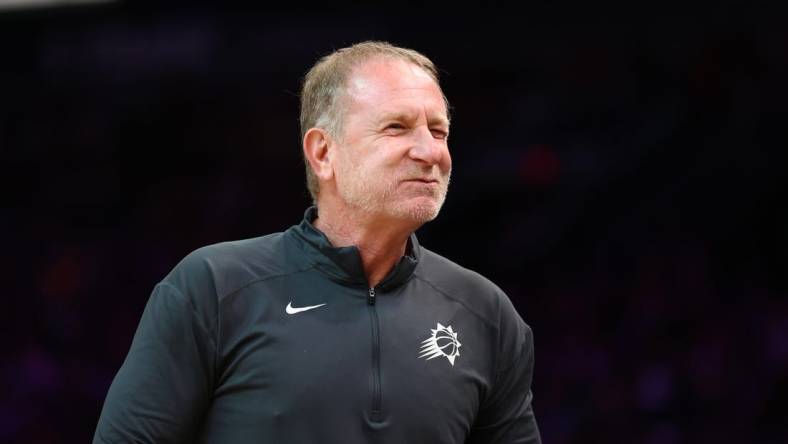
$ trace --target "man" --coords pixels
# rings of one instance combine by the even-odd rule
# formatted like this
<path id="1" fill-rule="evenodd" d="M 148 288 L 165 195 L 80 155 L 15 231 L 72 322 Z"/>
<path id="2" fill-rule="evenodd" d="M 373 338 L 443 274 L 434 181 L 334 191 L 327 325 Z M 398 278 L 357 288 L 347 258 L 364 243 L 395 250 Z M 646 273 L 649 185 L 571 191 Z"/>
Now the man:
<path id="1" fill-rule="evenodd" d="M 502 291 L 489 281 L 420 246 L 413 231 L 437 215 L 446 195 L 451 168 L 447 141 L 449 130 L 447 107 L 433 64 L 419 53 L 380 42 L 366 42 L 340 50 L 320 60 L 307 74 L 302 91 L 302 138 L 309 188 L 317 206 L 308 209 L 302 222 L 282 233 L 201 248 L 186 257 L 153 291 L 127 357 L 110 388 L 93 442 L 320 443 L 540 443 L 540 438 L 531 405 L 533 346 L 531 332 Z"/>

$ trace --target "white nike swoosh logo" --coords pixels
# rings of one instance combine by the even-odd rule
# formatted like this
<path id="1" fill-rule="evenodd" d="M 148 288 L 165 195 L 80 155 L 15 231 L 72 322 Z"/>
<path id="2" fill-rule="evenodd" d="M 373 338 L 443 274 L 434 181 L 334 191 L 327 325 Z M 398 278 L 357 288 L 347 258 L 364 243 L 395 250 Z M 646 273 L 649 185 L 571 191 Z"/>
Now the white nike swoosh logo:
<path id="1" fill-rule="evenodd" d="M 326 303 L 311 306 L 299 307 L 292 307 L 291 302 L 287 305 L 286 309 L 286 313 L 291 315 L 294 314 L 306 311 L 326 305 Z"/>

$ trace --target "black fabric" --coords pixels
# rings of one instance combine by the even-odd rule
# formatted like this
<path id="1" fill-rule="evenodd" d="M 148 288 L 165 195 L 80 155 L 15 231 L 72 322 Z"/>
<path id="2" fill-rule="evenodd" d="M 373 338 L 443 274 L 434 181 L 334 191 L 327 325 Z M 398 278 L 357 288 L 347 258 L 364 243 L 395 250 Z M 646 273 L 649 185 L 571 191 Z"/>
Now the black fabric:
<path id="1" fill-rule="evenodd" d="M 313 263 L 317 269 L 323 272 L 336 281 L 350 285 L 368 287 L 359 251 L 355 246 L 343 247 L 338 248 L 333 246 L 323 233 L 316 229 L 312 223 L 317 217 L 317 208 L 313 206 L 307 209 L 302 223 L 289 232 L 298 238 L 296 244 L 301 246 L 305 258 Z M 410 278 L 417 265 L 420 251 L 416 235 L 412 234 L 409 239 L 406 253 L 387 276 L 382 280 L 379 286 L 382 290 L 394 288 Z"/>
<path id="2" fill-rule="evenodd" d="M 312 225 L 317 209 L 308 209 L 303 222 L 282 233 L 204 247 L 188 255 L 156 286 L 147 304 L 129 352 L 108 393 L 93 442 L 197 443 L 540 443 L 539 434 L 532 408 L 531 382 L 534 362 L 532 334 L 503 292 L 490 281 L 420 246 L 412 235 L 405 255 L 376 289 L 367 286 L 357 248 L 336 248 Z"/>

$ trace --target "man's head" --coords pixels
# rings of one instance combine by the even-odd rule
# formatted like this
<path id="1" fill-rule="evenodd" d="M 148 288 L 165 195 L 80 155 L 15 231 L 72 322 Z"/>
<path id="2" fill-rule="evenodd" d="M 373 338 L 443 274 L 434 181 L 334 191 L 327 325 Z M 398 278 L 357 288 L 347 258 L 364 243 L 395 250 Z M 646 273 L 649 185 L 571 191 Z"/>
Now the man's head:
<path id="1" fill-rule="evenodd" d="M 306 163 L 308 189 L 317 203 L 322 192 L 329 193 L 350 208 L 370 213 L 379 213 L 392 217 L 417 219 L 424 222 L 435 217 L 445 197 L 451 166 L 446 140 L 449 127 L 447 103 L 438 83 L 436 69 L 430 60 L 415 51 L 396 47 L 384 42 L 366 42 L 339 50 L 320 60 L 306 75 L 301 97 L 301 131 Z"/>

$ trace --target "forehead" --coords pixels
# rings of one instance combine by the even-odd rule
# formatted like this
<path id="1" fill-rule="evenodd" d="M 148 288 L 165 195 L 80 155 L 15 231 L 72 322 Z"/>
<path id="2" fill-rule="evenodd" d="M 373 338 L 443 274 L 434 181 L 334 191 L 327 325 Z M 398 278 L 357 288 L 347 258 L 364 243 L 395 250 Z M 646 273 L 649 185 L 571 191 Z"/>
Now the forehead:
<path id="1" fill-rule="evenodd" d="M 423 69 L 409 62 L 393 59 L 374 59 L 363 63 L 354 69 L 349 78 L 346 91 L 348 98 L 348 111 L 353 112 L 363 112 L 372 117 L 393 112 L 400 113 L 417 113 L 426 112 L 429 117 L 441 117 L 447 120 L 447 111 L 442 92 L 434 79 Z"/>

